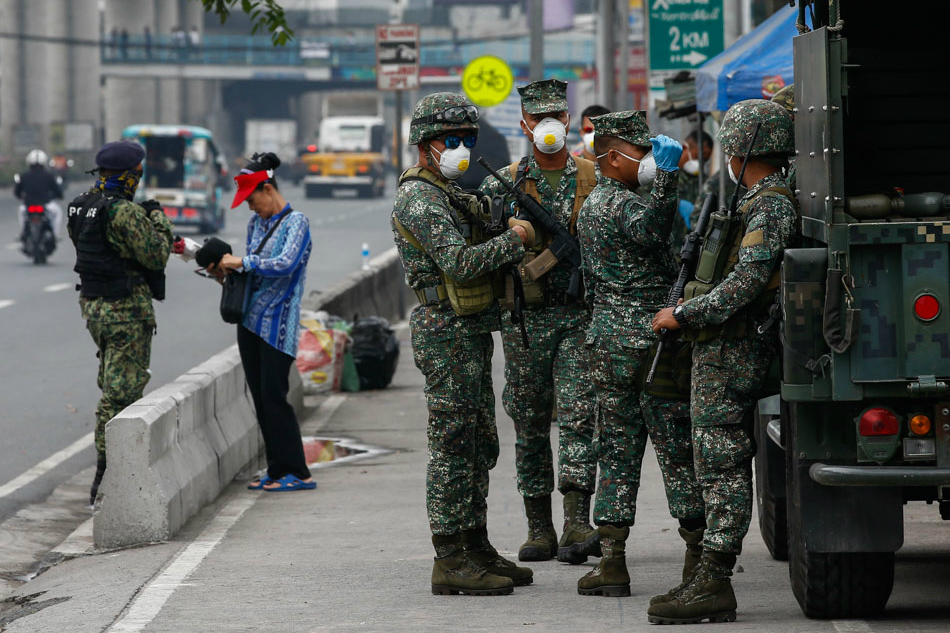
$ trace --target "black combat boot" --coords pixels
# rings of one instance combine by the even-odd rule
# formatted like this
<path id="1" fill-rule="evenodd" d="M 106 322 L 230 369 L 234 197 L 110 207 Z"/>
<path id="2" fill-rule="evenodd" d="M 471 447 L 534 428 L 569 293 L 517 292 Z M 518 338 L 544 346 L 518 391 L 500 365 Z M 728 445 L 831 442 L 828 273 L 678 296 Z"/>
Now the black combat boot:
<path id="1" fill-rule="evenodd" d="M 459 594 L 478 595 L 504 595 L 512 593 L 514 584 L 510 578 L 504 577 L 489 573 L 485 568 L 474 563 L 464 551 L 459 533 L 452 535 L 433 535 L 432 540 L 436 553 L 431 578 L 431 590 L 434 595 L 455 595 Z"/>
<path id="2" fill-rule="evenodd" d="M 96 501 L 99 487 L 106 469 L 106 458 L 103 456 L 98 459 L 96 472 L 94 478 L 90 491 L 90 506 L 94 506 Z"/>
<path id="3" fill-rule="evenodd" d="M 561 538 L 558 544 L 557 557 L 559 561 L 574 564 L 584 563 L 589 555 L 600 556 L 599 537 L 597 530 L 590 525 L 590 506 L 591 494 L 581 491 L 573 490 L 566 493 L 563 500 L 564 520 L 564 526 Z M 589 546 L 583 547 L 589 539 L 596 543 L 596 548 Z"/>
<path id="4" fill-rule="evenodd" d="M 488 539 L 487 526 L 470 530 L 463 530 L 461 534 L 461 541 L 468 558 L 477 565 L 484 568 L 491 574 L 510 578 L 516 586 L 530 585 L 533 581 L 533 572 L 530 568 L 518 566 L 513 562 L 502 557 L 492 545 Z"/>
<path id="5" fill-rule="evenodd" d="M 702 541 L 705 530 L 705 528 L 689 531 L 680 526 L 679 531 L 680 535 L 686 543 L 686 550 L 682 575 L 681 583 L 666 593 L 652 597 L 650 603 L 652 605 L 667 602 L 671 599 L 682 589 L 687 585 L 693 574 L 700 562 L 703 550 Z"/>
<path id="6" fill-rule="evenodd" d="M 524 497 L 524 501 L 528 524 L 528 539 L 519 549 L 518 557 L 520 561 L 548 561 L 556 555 L 558 542 L 552 519 L 551 496 L 546 495 L 541 497 Z"/>
<path id="7" fill-rule="evenodd" d="M 619 527 L 607 525 L 597 527 L 600 537 L 603 556 L 596 567 L 578 581 L 578 594 L 583 595 L 596 595 L 608 597 L 622 597 L 630 595 L 630 579 L 625 560 L 625 542 L 629 534 L 629 526 Z"/>
<path id="8" fill-rule="evenodd" d="M 701 561 L 689 582 L 669 601 L 651 605 L 648 610 L 648 619 L 650 623 L 665 624 L 685 624 L 698 623 L 708 620 L 712 622 L 735 622 L 737 604 L 730 579 L 737 555 L 704 550 Z"/>

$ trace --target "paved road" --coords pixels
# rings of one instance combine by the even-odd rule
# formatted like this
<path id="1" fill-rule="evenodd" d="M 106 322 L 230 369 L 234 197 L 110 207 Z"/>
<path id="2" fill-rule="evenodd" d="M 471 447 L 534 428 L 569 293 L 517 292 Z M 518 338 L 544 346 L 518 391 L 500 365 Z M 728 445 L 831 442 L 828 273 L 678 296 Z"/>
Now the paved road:
<path id="1" fill-rule="evenodd" d="M 0 487 L 93 430 L 95 404 L 97 400 L 95 348 L 81 320 L 74 286 L 78 278 L 73 272 L 74 250 L 68 240 L 63 241 L 46 266 L 34 266 L 16 247 L 16 204 L 9 189 L 0 189 L 0 402 Z M 161 386 L 234 342 L 234 329 L 222 323 L 217 314 L 218 289 L 211 282 L 191 273 L 194 266 L 173 257 L 168 265 L 167 300 L 157 305 L 158 335 L 154 340 L 149 390 Z M 285 197 L 310 218 L 314 246 L 308 270 L 307 291 L 325 288 L 361 266 L 361 244 L 367 241 L 374 256 L 393 246 L 388 219 L 392 196 L 373 200 L 358 200 L 351 198 L 305 199 L 301 188 L 284 186 Z M 37 501 L 76 472 L 94 462 L 94 451 L 87 448 L 39 479 L 0 500 L 0 521 L 26 502 Z M 243 252 L 247 207 L 229 210 L 229 223 L 220 236 Z M 82 191 L 72 187 L 70 197 Z"/>
<path id="2" fill-rule="evenodd" d="M 587 597 L 576 594 L 576 582 L 594 563 L 574 567 L 553 561 L 532 564 L 536 582 L 505 597 L 432 596 L 429 583 L 433 555 L 425 513 L 426 413 L 420 373 L 414 368 L 409 344 L 404 341 L 398 371 L 390 389 L 334 397 L 301 423 L 305 434 L 354 437 L 366 443 L 396 449 L 391 453 L 313 471 L 320 488 L 312 492 L 254 493 L 236 481 L 215 504 L 204 509 L 172 542 L 77 558 L 59 565 L 14 591 L 16 596 L 39 595 L 21 609 L 0 601 L 0 624 L 10 633 L 65 631 L 72 633 L 185 633 L 266 631 L 270 633 L 365 632 L 563 632 L 666 631 L 645 621 L 649 597 L 673 584 L 680 568 L 684 548 L 667 509 L 660 473 L 652 450 L 645 459 L 637 516 L 627 548 L 633 596 L 626 598 Z M 935 507 L 917 503 L 906 507 L 906 547 L 898 554 L 896 586 L 883 620 L 821 621 L 804 619 L 790 590 L 787 564 L 771 560 L 754 526 L 746 540 L 734 583 L 739 603 L 738 623 L 689 627 L 690 632 L 846 633 L 945 632 L 950 625 L 950 547 L 946 538 L 948 524 L 939 520 Z M 525 538 L 525 517 L 515 484 L 513 427 L 496 398 L 501 454 L 492 475 L 489 502 L 489 532 L 497 548 L 511 554 Z M 496 395 L 502 387 L 502 357 L 496 336 L 494 375 Z M 560 529 L 561 510 L 553 511 Z"/>

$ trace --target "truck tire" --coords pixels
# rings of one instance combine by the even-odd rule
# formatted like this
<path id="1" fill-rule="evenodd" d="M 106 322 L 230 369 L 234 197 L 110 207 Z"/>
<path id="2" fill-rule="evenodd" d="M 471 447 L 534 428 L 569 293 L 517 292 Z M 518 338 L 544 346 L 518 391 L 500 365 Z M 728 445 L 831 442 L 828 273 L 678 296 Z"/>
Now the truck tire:
<path id="1" fill-rule="evenodd" d="M 788 560 L 788 539 L 787 510 L 785 492 L 785 452 L 769 438 L 766 428 L 772 418 L 768 416 L 761 416 L 757 407 L 755 413 L 755 439 L 758 450 L 755 459 L 755 476 L 756 496 L 760 533 L 773 559 L 783 561 Z"/>
<path id="2" fill-rule="evenodd" d="M 894 552 L 818 552 L 807 549 L 804 540 L 802 527 L 806 522 L 818 518 L 803 516 L 800 500 L 799 477 L 808 469 L 802 469 L 798 456 L 795 428 L 795 421 L 798 405 L 792 403 L 787 407 L 788 415 L 784 428 L 785 434 L 787 477 L 788 550 L 790 579 L 793 592 L 804 614 L 809 618 L 826 619 L 875 617 L 883 612 L 893 587 L 894 573 Z"/>

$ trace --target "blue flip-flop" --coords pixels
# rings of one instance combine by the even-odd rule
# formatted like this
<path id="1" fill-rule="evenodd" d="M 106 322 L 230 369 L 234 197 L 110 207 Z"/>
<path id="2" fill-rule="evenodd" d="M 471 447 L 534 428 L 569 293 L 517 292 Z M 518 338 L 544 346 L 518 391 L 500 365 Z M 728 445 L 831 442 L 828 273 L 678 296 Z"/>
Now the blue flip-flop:
<path id="1" fill-rule="evenodd" d="M 270 477 L 265 475 L 257 480 L 252 482 L 247 485 L 247 489 L 252 490 L 260 490 L 265 489 L 262 487 L 274 481 Z"/>
<path id="2" fill-rule="evenodd" d="M 289 474 L 276 480 L 272 480 L 271 483 L 275 483 L 279 486 L 271 488 L 263 488 L 267 492 L 291 491 L 298 490 L 311 490 L 317 487 L 316 481 L 305 482 L 293 475 Z"/>

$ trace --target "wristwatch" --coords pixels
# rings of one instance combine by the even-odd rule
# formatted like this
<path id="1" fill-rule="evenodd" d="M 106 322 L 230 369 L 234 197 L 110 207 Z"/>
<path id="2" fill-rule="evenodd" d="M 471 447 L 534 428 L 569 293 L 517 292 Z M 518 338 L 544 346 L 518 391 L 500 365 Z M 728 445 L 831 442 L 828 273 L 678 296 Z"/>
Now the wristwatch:
<path id="1" fill-rule="evenodd" d="M 682 328 L 685 328 L 689 325 L 683 313 L 684 310 L 682 305 L 677 305 L 674 309 L 672 313 L 673 316 Z"/>

